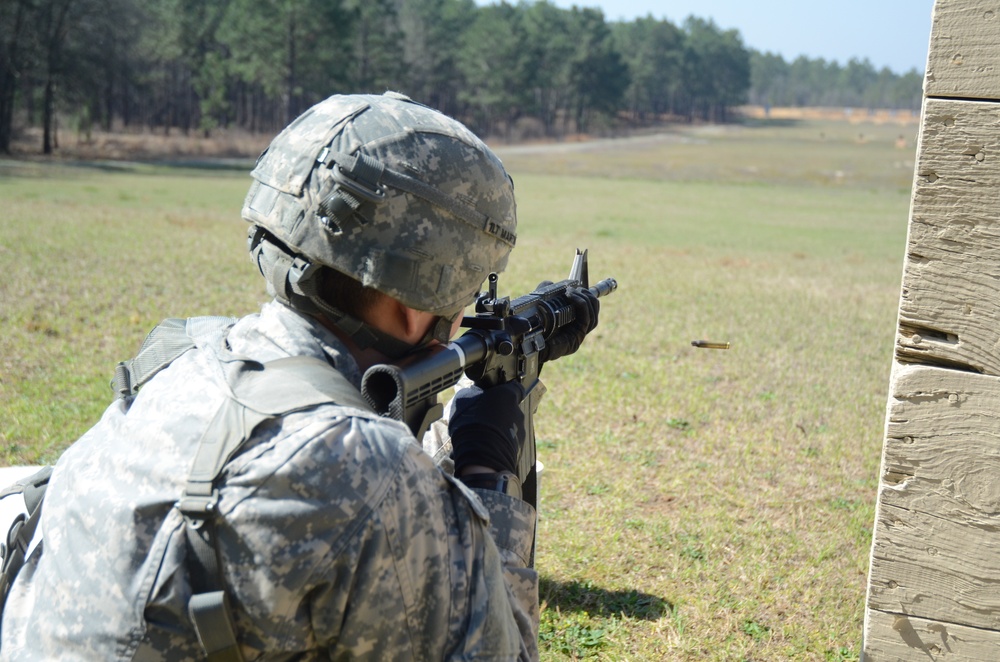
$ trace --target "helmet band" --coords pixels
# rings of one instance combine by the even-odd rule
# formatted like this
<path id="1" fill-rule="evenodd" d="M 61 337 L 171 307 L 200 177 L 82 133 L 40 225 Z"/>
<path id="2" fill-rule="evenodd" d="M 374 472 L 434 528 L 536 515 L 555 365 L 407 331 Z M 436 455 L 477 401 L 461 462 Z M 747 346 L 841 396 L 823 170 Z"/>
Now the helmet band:
<path id="1" fill-rule="evenodd" d="M 325 147 L 318 160 L 332 170 L 335 183 L 334 194 L 339 193 L 338 186 L 373 202 L 380 202 L 385 196 L 382 186 L 386 185 L 421 198 L 434 205 L 447 211 L 458 219 L 512 247 L 516 244 L 516 231 L 505 228 L 487 215 L 417 178 L 389 169 L 375 159 L 360 153 L 356 156 L 331 151 Z"/>

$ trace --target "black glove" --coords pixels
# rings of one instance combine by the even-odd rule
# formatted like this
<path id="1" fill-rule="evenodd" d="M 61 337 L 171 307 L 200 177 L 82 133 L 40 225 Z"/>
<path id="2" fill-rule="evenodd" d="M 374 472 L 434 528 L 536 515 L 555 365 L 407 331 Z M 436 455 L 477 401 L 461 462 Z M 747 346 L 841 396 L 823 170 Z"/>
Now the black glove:
<path id="1" fill-rule="evenodd" d="M 453 401 L 453 411 L 449 423 L 449 432 L 452 442 L 456 476 L 460 476 L 466 466 L 479 465 L 498 472 L 507 471 L 517 475 L 518 457 L 526 437 L 525 420 L 520 404 L 525 395 L 522 386 L 514 381 L 483 390 L 476 388 L 463 389 L 457 393 Z"/>
<path id="2" fill-rule="evenodd" d="M 567 290 L 567 296 L 573 307 L 575 317 L 574 321 L 558 330 L 551 338 L 546 339 L 545 346 L 539 354 L 540 364 L 572 354 L 578 350 L 586 335 L 594 329 L 598 324 L 600 304 L 596 295 L 586 288 L 580 288 L 573 290 Z"/>

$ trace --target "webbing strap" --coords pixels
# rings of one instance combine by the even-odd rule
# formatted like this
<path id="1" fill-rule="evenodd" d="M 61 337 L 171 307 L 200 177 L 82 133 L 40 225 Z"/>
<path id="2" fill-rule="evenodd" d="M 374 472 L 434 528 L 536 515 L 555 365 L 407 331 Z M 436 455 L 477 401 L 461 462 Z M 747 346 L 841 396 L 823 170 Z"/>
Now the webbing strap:
<path id="1" fill-rule="evenodd" d="M 194 595 L 189 600 L 189 615 L 194 623 L 200 643 L 205 651 L 209 662 L 243 662 L 243 657 L 236 641 L 236 634 L 226 593 L 222 590 Z"/>
<path id="2" fill-rule="evenodd" d="M 22 492 L 26 507 L 29 513 L 34 513 L 41 508 L 41 504 L 45 494 L 49 480 L 53 471 L 53 466 L 46 466 L 20 482 L 24 483 Z"/>
<path id="3" fill-rule="evenodd" d="M 188 549 L 189 569 L 192 592 L 188 605 L 188 613 L 209 662 L 243 662 L 222 577 L 216 531 L 218 493 L 213 484 L 228 457 L 249 437 L 251 430 L 269 415 L 257 413 L 248 422 L 243 415 L 249 411 L 238 402 L 228 398 L 222 404 L 200 440 L 185 489 L 178 506 L 184 517 Z"/>
<path id="4" fill-rule="evenodd" d="M 188 614 L 200 643 L 210 662 L 243 662 L 243 657 L 239 646 L 231 609 L 222 579 L 218 547 L 216 540 L 214 519 L 208 519 L 195 523 L 185 515 L 189 559 L 195 561 L 189 564 L 192 591 L 188 604 Z"/>
<path id="5" fill-rule="evenodd" d="M 298 382 L 295 391 L 289 390 L 280 394 L 273 392 L 273 382 L 269 383 L 259 377 L 252 382 L 246 382 L 240 385 L 239 398 L 258 411 L 269 411 L 275 413 L 286 413 L 323 403 L 330 402 L 371 412 L 372 408 L 352 384 L 325 360 L 309 356 L 288 356 L 265 363 L 265 369 L 284 373 Z"/>
<path id="6" fill-rule="evenodd" d="M 0 493 L 0 497 L 13 495 L 19 493 L 24 497 L 27 515 L 19 514 L 8 531 L 3 550 L 3 561 L 0 573 L 0 614 L 2 614 L 10 588 L 26 560 L 27 552 L 40 520 L 44 495 L 53 467 L 47 466 L 34 474 L 17 482 Z"/>
<path id="7" fill-rule="evenodd" d="M 226 366 L 223 370 L 231 390 L 231 397 L 226 397 L 199 441 L 186 486 L 177 506 L 184 518 L 189 555 L 192 596 L 188 604 L 188 613 L 209 662 L 243 662 L 232 614 L 222 577 L 216 531 L 218 492 L 214 484 L 225 464 L 261 423 L 276 416 L 330 402 L 371 411 L 359 392 L 326 361 L 311 357 L 288 357 L 263 364 L 238 357 L 213 340 L 237 320 L 227 316 L 164 320 L 148 334 L 135 358 L 118 365 L 112 385 L 120 397 L 128 401 L 142 385 L 188 350 L 198 346 L 210 351 Z M 5 559 L 3 576 L 0 580 L 1 599 L 5 599 L 14 575 L 23 563 L 26 550 L 41 510 L 40 499 L 36 510 L 11 534 L 18 544 L 7 543 L 10 551 Z M 7 570 L 8 564 L 15 568 L 11 575 Z"/>
<path id="8" fill-rule="evenodd" d="M 230 458 L 262 422 L 281 415 L 331 402 L 368 411 L 373 410 L 356 388 L 324 360 L 312 357 L 296 356 L 273 360 L 263 365 L 246 361 L 228 374 L 234 398 L 225 398 L 200 440 L 180 505 L 182 512 L 189 512 L 201 518 L 207 517 L 215 508 L 213 484 Z"/>
<path id="9" fill-rule="evenodd" d="M 134 395 L 141 386 L 185 352 L 196 346 L 197 341 L 215 334 L 236 322 L 235 318 L 215 316 L 206 316 L 186 319 L 174 318 L 165 319 L 146 336 L 138 353 L 133 359 L 118 364 L 112 383 L 112 388 L 120 398 L 127 399 Z"/>
<path id="10" fill-rule="evenodd" d="M 330 402 L 371 411 L 361 395 L 347 379 L 324 360 L 311 357 L 287 357 L 262 364 L 250 361 L 239 362 L 226 373 L 233 396 L 225 399 L 200 440 L 185 489 L 178 507 L 184 517 L 191 562 L 190 573 L 193 594 L 188 605 L 188 613 L 210 662 L 242 662 L 242 657 L 222 576 L 216 528 L 218 520 L 218 491 L 214 484 L 226 463 L 262 422 L 280 415 Z"/>

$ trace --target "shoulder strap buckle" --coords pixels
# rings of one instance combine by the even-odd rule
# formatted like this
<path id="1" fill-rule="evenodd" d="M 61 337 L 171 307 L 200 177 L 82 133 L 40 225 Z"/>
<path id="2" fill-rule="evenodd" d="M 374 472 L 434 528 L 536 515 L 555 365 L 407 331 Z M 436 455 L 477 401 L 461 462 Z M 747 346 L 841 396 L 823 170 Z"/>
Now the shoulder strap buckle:
<path id="1" fill-rule="evenodd" d="M 176 503 L 178 509 L 186 519 L 194 525 L 208 519 L 212 519 L 216 516 L 218 503 L 218 494 L 217 490 L 213 490 L 211 494 L 207 496 L 186 494 Z"/>

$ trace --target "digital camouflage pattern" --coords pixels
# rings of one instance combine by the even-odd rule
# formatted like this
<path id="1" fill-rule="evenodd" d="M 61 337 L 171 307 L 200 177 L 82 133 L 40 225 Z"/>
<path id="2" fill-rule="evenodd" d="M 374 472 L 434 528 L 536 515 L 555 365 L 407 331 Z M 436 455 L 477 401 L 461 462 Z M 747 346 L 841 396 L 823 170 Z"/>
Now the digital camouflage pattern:
<path id="1" fill-rule="evenodd" d="M 461 123 L 397 94 L 333 96 L 311 108 L 279 134 L 258 161 L 243 209 L 244 220 L 268 230 L 294 253 L 337 270 L 416 309 L 449 315 L 470 303 L 489 273 L 502 271 L 516 239 L 516 214 L 512 181 L 493 152 Z M 285 297 L 284 272 L 270 286 L 279 297 Z"/>
<path id="2" fill-rule="evenodd" d="M 435 465 L 403 425 L 356 409 L 324 405 L 262 424 L 222 472 L 219 541 L 227 589 L 246 660 L 308 660 L 346 657 L 375 660 L 440 659 L 536 659 L 538 622 L 537 574 L 527 566 L 536 516 L 528 504 L 496 492 L 473 493 Z M 202 656 L 186 611 L 190 590 L 184 564 L 185 528 L 175 504 L 184 487 L 199 436 L 223 398 L 223 381 L 211 351 L 189 350 L 142 388 L 129 408 L 117 400 L 93 429 L 68 449 L 57 464 L 46 499 L 41 526 L 44 540 L 17 578 L 4 613 L 0 657 L 6 660 L 191 660 Z M 226 338 L 234 353 L 262 362 L 288 355 L 324 358 L 356 385 L 361 380 L 356 363 L 335 336 L 315 321 L 275 302 L 236 323 Z"/>

